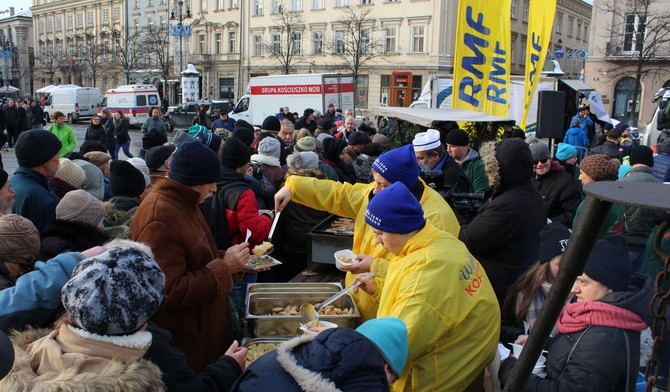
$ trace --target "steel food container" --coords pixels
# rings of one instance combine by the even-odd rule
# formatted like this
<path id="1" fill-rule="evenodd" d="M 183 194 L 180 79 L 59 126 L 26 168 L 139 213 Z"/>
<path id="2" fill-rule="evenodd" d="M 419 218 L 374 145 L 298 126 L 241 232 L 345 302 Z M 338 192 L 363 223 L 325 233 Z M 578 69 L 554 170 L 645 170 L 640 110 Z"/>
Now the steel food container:
<path id="1" fill-rule="evenodd" d="M 247 295 L 254 293 L 300 293 L 304 292 L 321 293 L 330 293 L 335 294 L 343 289 L 341 283 L 335 282 L 309 282 L 301 283 L 295 282 L 297 283 L 252 283 L 247 285 Z"/>
<path id="2" fill-rule="evenodd" d="M 261 356 L 277 347 L 283 342 L 291 339 L 295 336 L 278 336 L 274 337 L 254 338 L 246 340 L 243 344 L 248 350 L 246 365 L 248 366 Z M 261 346 L 265 345 L 265 347 Z"/>
<path id="3" fill-rule="evenodd" d="M 346 249 L 351 249 L 353 246 L 353 234 L 347 234 L 333 233 L 325 231 L 334 222 L 341 218 L 336 215 L 331 215 L 315 226 L 309 233 L 312 239 L 311 247 L 312 261 L 322 263 L 335 264 L 334 253 L 339 250 Z"/>
<path id="4" fill-rule="evenodd" d="M 319 303 L 330 297 L 334 293 L 322 293 L 307 292 L 303 293 L 250 293 L 247 299 L 246 318 L 250 334 L 255 337 L 296 335 L 302 320 L 300 315 L 290 316 L 272 316 L 272 308 L 293 305 L 299 306 L 306 303 Z M 320 315 L 320 320 L 332 322 L 342 327 L 354 328 L 356 320 L 360 314 L 351 297 L 347 294 L 333 302 L 334 306 L 342 309 L 347 308 L 353 309 L 353 313 L 344 315 Z"/>

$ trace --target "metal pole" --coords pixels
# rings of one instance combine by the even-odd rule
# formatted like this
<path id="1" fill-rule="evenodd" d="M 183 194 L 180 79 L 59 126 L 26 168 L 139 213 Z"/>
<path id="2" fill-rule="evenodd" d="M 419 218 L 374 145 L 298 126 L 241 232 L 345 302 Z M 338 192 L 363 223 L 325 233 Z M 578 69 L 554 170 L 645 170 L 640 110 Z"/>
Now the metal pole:
<path id="1" fill-rule="evenodd" d="M 601 200 L 589 195 L 586 199 L 578 220 L 574 228 L 565 253 L 562 258 L 559 272 L 554 283 L 536 321 L 520 356 L 505 387 L 503 392 L 521 391 L 545 345 L 571 290 L 577 276 L 581 275 L 611 207 L 613 202 Z"/>

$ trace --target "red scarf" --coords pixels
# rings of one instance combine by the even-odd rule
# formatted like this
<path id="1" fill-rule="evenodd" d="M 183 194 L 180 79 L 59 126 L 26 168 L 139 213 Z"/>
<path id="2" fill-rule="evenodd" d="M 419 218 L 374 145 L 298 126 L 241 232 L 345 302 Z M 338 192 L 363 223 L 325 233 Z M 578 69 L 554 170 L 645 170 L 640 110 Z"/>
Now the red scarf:
<path id="1" fill-rule="evenodd" d="M 647 328 L 646 324 L 639 315 L 631 311 L 612 305 L 596 301 L 594 302 L 581 302 L 569 303 L 565 305 L 560 315 L 556 325 L 559 332 L 564 333 L 572 333 L 585 330 L 589 325 L 614 327 L 627 330 L 640 331 Z"/>

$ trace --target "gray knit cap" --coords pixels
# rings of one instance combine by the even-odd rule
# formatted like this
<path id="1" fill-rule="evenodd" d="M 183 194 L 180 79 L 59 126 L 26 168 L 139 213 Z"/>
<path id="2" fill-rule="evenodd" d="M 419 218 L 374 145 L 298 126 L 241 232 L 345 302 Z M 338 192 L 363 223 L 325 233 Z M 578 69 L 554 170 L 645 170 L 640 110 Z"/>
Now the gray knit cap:
<path id="1" fill-rule="evenodd" d="M 32 266 L 35 262 L 40 249 L 40 236 L 34 224 L 29 220 L 19 215 L 11 214 L 0 216 L 0 262 L 14 262 L 19 264 Z"/>
<path id="2" fill-rule="evenodd" d="M 56 219 L 73 222 L 84 223 L 94 227 L 99 227 L 102 223 L 104 215 L 104 210 L 103 203 L 89 193 L 83 190 L 76 190 L 66 193 L 56 207 Z"/>

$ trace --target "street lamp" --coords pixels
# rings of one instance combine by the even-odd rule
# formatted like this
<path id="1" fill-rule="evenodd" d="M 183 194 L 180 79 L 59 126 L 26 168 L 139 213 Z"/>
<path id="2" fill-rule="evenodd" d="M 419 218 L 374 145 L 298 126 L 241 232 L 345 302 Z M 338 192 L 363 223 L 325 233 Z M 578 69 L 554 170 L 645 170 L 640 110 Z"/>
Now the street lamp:
<path id="1" fill-rule="evenodd" d="M 172 9 L 170 19 L 178 23 L 170 26 L 170 35 L 174 37 L 179 37 L 179 44 L 178 51 L 172 50 L 179 53 L 178 61 L 176 58 L 175 60 L 175 74 L 179 74 L 183 69 L 184 63 L 188 64 L 188 59 L 184 60 L 184 55 L 188 56 L 189 52 L 189 42 L 191 34 L 191 26 L 183 24 L 184 19 L 191 17 L 190 8 L 190 4 L 186 3 L 182 0 L 174 0 Z M 183 37 L 187 37 L 186 46 L 184 48 Z M 177 45 L 175 41 L 173 45 Z"/>

